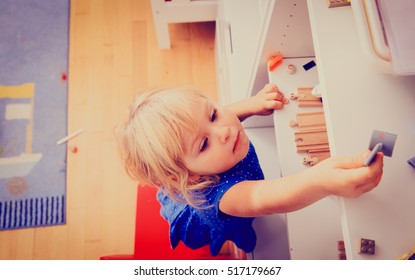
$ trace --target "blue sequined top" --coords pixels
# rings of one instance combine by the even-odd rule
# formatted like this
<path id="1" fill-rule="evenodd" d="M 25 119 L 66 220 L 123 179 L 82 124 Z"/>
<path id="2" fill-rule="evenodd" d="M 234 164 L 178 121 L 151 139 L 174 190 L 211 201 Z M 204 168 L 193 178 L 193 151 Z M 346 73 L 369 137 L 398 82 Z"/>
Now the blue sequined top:
<path id="1" fill-rule="evenodd" d="M 252 224 L 254 218 L 246 218 L 231 216 L 224 213 L 219 210 L 219 202 L 225 192 L 239 182 L 249 180 L 260 180 L 264 179 L 255 150 L 251 142 L 249 150 L 245 158 L 229 170 L 223 173 L 219 174 L 220 180 L 218 184 L 204 191 L 206 195 L 207 205 L 213 206 L 206 209 L 197 209 L 189 205 L 176 202 L 167 196 L 163 191 L 159 190 L 157 198 L 161 205 L 161 215 L 169 222 L 170 228 L 170 241 L 173 248 L 175 248 L 181 240 L 187 246 L 194 249 L 210 244 L 210 251 L 213 256 L 217 255 L 226 240 L 230 240 L 234 242 L 236 246 L 246 252 L 250 252 L 254 249 L 256 242 L 256 236 Z"/>

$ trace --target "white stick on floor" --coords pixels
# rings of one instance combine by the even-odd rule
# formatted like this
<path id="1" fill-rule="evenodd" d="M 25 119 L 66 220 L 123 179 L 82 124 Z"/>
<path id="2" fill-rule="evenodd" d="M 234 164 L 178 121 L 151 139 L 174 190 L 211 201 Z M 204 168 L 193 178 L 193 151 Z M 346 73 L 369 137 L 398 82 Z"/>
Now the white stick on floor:
<path id="1" fill-rule="evenodd" d="M 71 139 L 77 136 L 81 133 L 82 133 L 84 129 L 80 129 L 76 131 L 71 134 L 70 134 L 67 136 L 57 141 L 57 145 L 64 144 L 62 143 L 66 142 Z"/>

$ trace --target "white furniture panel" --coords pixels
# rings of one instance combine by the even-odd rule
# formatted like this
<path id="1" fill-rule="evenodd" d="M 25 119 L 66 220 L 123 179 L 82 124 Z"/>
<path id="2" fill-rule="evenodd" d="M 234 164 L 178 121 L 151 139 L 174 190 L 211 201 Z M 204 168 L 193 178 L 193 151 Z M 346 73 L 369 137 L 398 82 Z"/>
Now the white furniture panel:
<path id="1" fill-rule="evenodd" d="M 272 13 L 274 0 L 244 1 L 234 0 L 218 1 L 218 12 L 216 34 L 216 45 L 218 64 L 219 98 L 222 104 L 229 104 L 240 100 L 250 95 L 249 85 L 251 78 L 256 72 L 256 68 L 254 64 L 258 49 L 262 49 L 263 37 L 264 30 L 267 30 L 268 19 Z"/>
<path id="2" fill-rule="evenodd" d="M 254 71 L 251 76 L 248 88 L 251 95 L 256 94 L 265 84 L 269 82 L 268 77 L 268 59 L 271 54 L 281 53 L 285 59 L 289 58 L 306 57 L 314 56 L 314 52 L 308 14 L 306 0 L 275 0 L 267 15 L 266 23 L 260 37 L 261 42 L 255 56 Z M 245 127 L 264 127 L 273 126 L 273 120 L 271 116 L 265 118 L 254 117 L 248 120 L 244 123 Z"/>
<path id="3" fill-rule="evenodd" d="M 356 199 L 343 199 L 328 197 L 309 207 L 287 215 L 291 255 L 292 259 L 337 259 L 337 241 L 344 239 L 348 259 L 397 259 L 415 247 L 415 224 L 412 218 L 412 209 L 415 199 L 415 171 L 406 161 L 415 155 L 414 145 L 415 141 L 415 76 L 398 77 L 382 73 L 366 60 L 360 46 L 358 32 L 351 7 L 328 8 L 327 0 L 299 0 L 239 1 L 225 0 L 230 5 L 221 12 L 237 13 L 245 5 L 259 4 L 251 13 L 243 12 L 246 18 L 231 15 L 230 29 L 223 13 L 218 19 L 218 41 L 219 71 L 220 95 L 226 103 L 234 102 L 258 91 L 268 80 L 266 61 L 269 53 L 281 51 L 286 58 L 283 64 L 269 75 L 269 81 L 277 84 L 283 93 L 288 95 L 298 87 L 319 85 L 319 91 L 322 95 L 331 151 L 332 155 L 355 154 L 368 147 L 371 134 L 374 129 L 390 132 L 398 135 L 392 158 L 385 158 L 384 175 L 378 188 Z M 263 147 L 278 147 L 280 167 L 283 176 L 291 175 L 306 167 L 300 162 L 303 157 L 295 152 L 294 131 L 288 124 L 299 109 L 293 101 L 282 110 L 277 111 L 272 118 L 250 119 L 244 127 L 272 127 L 275 121 L 276 144 Z M 360 238 L 374 239 L 376 243 L 376 255 L 358 254 L 358 242 Z M 315 55 L 317 68 L 304 72 L 301 66 Z M 252 28 L 238 29 L 243 33 L 231 35 L 238 30 L 237 20 L 252 24 Z M 288 63 L 296 64 L 299 71 L 294 75 L 288 75 L 286 68 Z M 295 33 L 293 17 L 297 19 L 306 19 Z M 297 47 L 305 52 L 288 57 Z M 293 47 L 286 41 L 284 37 L 295 38 Z M 241 52 L 239 43 L 253 49 Z M 261 3 L 267 3 L 272 9 L 263 10 L 266 5 Z M 261 35 L 252 35 L 257 28 Z M 308 19 L 311 24 L 311 33 L 308 24 Z M 240 40 L 232 41 L 231 36 Z M 237 56 L 239 52 L 246 55 Z M 231 92 L 239 86 L 239 90 Z"/>
<path id="4" fill-rule="evenodd" d="M 415 141 L 415 76 L 399 77 L 381 73 L 366 61 L 358 44 L 358 36 L 351 7 L 328 9 L 326 0 L 308 0 L 309 11 L 321 90 L 324 101 L 326 117 L 332 154 L 354 154 L 368 147 L 372 131 L 376 129 L 397 134 L 397 139 L 392 158 L 386 157 L 384 161 L 384 175 L 378 188 L 356 199 L 341 199 L 341 213 L 343 233 L 348 259 L 397 259 L 415 247 L 415 224 L 413 220 L 413 207 L 415 199 L 415 171 L 406 161 L 415 155 L 414 145 Z M 375 239 L 376 243 L 376 255 L 364 255 L 357 252 L 359 238 Z"/>
<path id="5" fill-rule="evenodd" d="M 251 78 L 250 89 L 252 94 L 256 93 L 268 81 L 267 70 L 267 63 L 268 59 L 271 54 L 280 53 L 286 58 L 307 57 L 314 56 L 314 51 L 310 27 L 306 0 L 276 0 L 272 9 L 272 13 L 268 19 L 268 23 L 265 27 L 263 38 L 264 41 L 256 56 L 255 67 L 257 71 Z"/>

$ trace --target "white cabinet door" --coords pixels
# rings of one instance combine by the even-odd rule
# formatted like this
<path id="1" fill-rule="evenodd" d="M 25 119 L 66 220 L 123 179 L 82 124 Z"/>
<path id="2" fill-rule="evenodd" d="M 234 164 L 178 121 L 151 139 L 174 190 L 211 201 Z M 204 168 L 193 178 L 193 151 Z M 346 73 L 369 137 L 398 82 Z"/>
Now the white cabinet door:
<path id="1" fill-rule="evenodd" d="M 218 71 L 219 97 L 220 101 L 224 104 L 232 103 L 251 95 L 249 85 L 252 78 L 256 72 L 255 63 L 259 50 L 262 50 L 263 39 L 261 38 L 266 31 L 273 5 L 276 0 L 261 0 L 255 1 L 225 0 L 219 2 L 216 35 L 216 44 Z"/>

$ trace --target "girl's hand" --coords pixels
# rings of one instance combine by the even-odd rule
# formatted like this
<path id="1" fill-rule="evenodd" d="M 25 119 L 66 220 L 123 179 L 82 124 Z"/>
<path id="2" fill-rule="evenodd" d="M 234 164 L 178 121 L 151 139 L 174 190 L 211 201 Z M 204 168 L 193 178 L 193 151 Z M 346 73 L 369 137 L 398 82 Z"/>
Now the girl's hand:
<path id="1" fill-rule="evenodd" d="M 383 171 L 383 153 L 378 153 L 374 162 L 366 168 L 363 163 L 366 158 L 371 152 L 368 151 L 356 156 L 342 157 L 332 157 L 310 168 L 304 170 L 298 174 L 287 176 L 272 180 L 265 180 L 243 181 L 230 188 L 222 197 L 219 207 L 224 213 L 235 216 L 246 217 L 252 217 L 276 213 L 286 213 L 299 210 L 316 202 L 330 195 L 335 195 L 345 197 L 357 197 L 375 188 L 379 183 L 381 179 Z M 239 201 L 243 201 L 243 203 L 236 203 Z"/>
<path id="2" fill-rule="evenodd" d="M 378 153 L 374 162 L 368 167 L 364 166 L 364 161 L 370 153 L 369 150 L 355 156 L 343 157 L 336 157 L 330 158 L 320 163 L 309 169 L 314 174 L 310 174 L 317 183 L 322 185 L 323 187 L 329 194 L 346 197 L 357 197 L 375 188 L 380 182 L 383 172 L 383 153 Z"/>
<path id="3" fill-rule="evenodd" d="M 279 91 L 276 85 L 272 84 L 266 84 L 262 90 L 258 92 L 255 96 L 251 97 L 252 113 L 254 115 L 270 115 L 276 109 L 283 109 L 284 105 L 289 103 L 289 101 L 284 95 L 284 94 Z"/>

